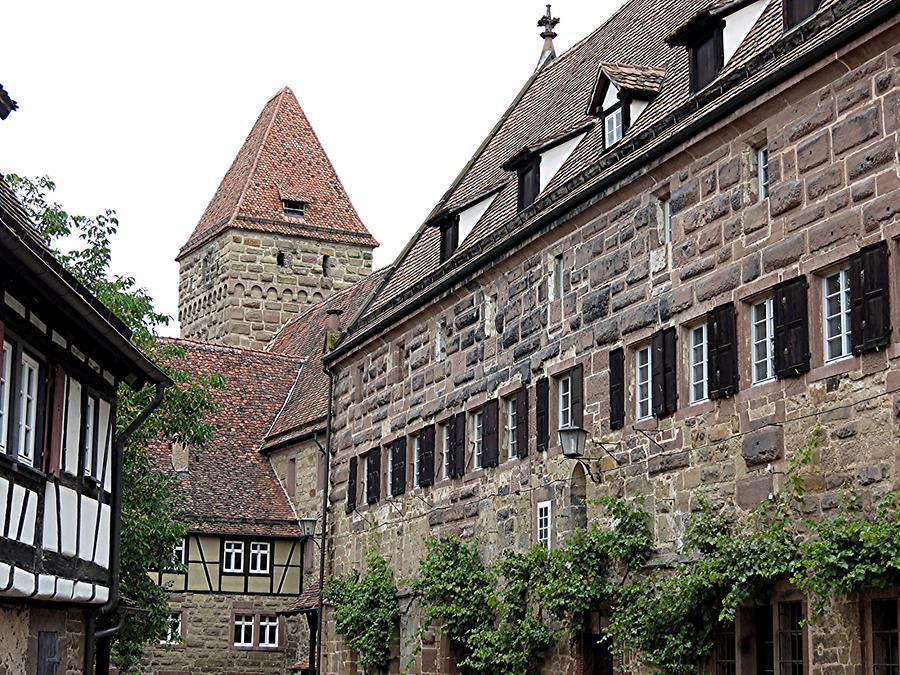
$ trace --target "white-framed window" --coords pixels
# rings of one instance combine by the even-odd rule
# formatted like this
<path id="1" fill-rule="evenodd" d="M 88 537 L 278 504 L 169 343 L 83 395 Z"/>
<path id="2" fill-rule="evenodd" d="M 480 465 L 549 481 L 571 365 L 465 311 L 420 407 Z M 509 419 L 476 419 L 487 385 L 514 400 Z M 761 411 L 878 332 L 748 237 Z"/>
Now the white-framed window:
<path id="1" fill-rule="evenodd" d="M 242 573 L 244 570 L 244 543 L 236 541 L 224 541 L 224 548 L 223 571 L 230 573 Z"/>
<path id="2" fill-rule="evenodd" d="M 672 242 L 672 222 L 671 203 L 668 197 L 662 200 L 663 222 L 663 231 L 664 243 L 669 244 Z"/>
<path id="3" fill-rule="evenodd" d="M 483 453 L 483 411 L 479 410 L 471 414 L 471 428 L 472 450 L 474 466 L 475 471 L 482 469 Z"/>
<path id="4" fill-rule="evenodd" d="M 769 193 L 769 155 L 768 146 L 764 145 L 756 149 L 756 154 L 758 174 L 758 188 L 759 200 L 761 201 L 767 198 Z"/>
<path id="5" fill-rule="evenodd" d="M 259 630 L 260 634 L 259 647 L 273 648 L 278 647 L 278 634 L 279 622 L 277 616 L 261 616 L 259 622 Z"/>
<path id="6" fill-rule="evenodd" d="M 169 645 L 178 644 L 182 638 L 182 612 L 169 612 L 165 637 L 160 642 L 161 645 Z"/>
<path id="7" fill-rule="evenodd" d="M 12 367 L 12 345 L 8 342 L 4 341 L 2 344 L 2 354 L 0 354 L 0 389 L 0 452 L 5 453 L 7 444 L 10 394 L 10 386 Z"/>
<path id="8" fill-rule="evenodd" d="M 385 473 L 386 497 L 392 496 L 392 481 L 393 459 L 393 449 L 391 445 L 386 448 L 386 461 L 384 464 L 386 471 Z"/>
<path id="9" fill-rule="evenodd" d="M 254 647 L 254 625 L 255 621 L 253 615 L 236 615 L 234 621 L 234 646 L 241 647 Z"/>
<path id="10" fill-rule="evenodd" d="M 441 320 L 437 323 L 435 337 L 435 357 L 436 361 L 442 361 L 446 358 L 447 350 L 446 321 Z"/>
<path id="11" fill-rule="evenodd" d="M 368 453 L 361 456 L 362 482 L 362 502 L 367 504 L 368 496 Z"/>
<path id="12" fill-rule="evenodd" d="M 623 137 L 623 128 L 622 107 L 617 107 L 616 109 L 606 114 L 604 119 L 605 141 L 605 147 L 609 148 Z"/>
<path id="13" fill-rule="evenodd" d="M 635 417 L 639 420 L 648 418 L 652 415 L 651 356 L 651 347 L 648 345 L 636 350 L 635 355 L 635 381 L 636 385 L 635 394 Z"/>
<path id="14" fill-rule="evenodd" d="M 517 433 L 517 411 L 516 398 L 512 397 L 504 401 L 505 429 L 505 434 L 507 457 L 507 461 L 518 458 Z"/>
<path id="15" fill-rule="evenodd" d="M 824 352 L 826 361 L 832 361 L 846 357 L 851 354 L 849 283 L 849 268 L 843 268 L 823 278 L 823 308 Z"/>
<path id="16" fill-rule="evenodd" d="M 550 549 L 551 538 L 552 516 L 552 501 L 542 501 L 537 504 L 537 539 L 539 544 L 544 548 Z"/>
<path id="17" fill-rule="evenodd" d="M 250 573 L 255 574 L 268 574 L 270 570 L 270 544 L 267 542 L 250 542 Z"/>
<path id="18" fill-rule="evenodd" d="M 572 380 L 571 375 L 564 375 L 558 379 L 558 428 L 562 429 L 571 427 L 573 422 L 572 419 Z"/>
<path id="19" fill-rule="evenodd" d="M 22 351 L 21 358 L 21 369 L 19 379 L 19 397 L 17 414 L 18 418 L 18 452 L 19 460 L 27 464 L 33 464 L 35 459 L 36 427 L 36 414 L 38 399 L 39 363 L 34 359 Z"/>
<path id="20" fill-rule="evenodd" d="M 186 548 L 184 539 L 183 539 L 174 547 L 172 557 L 172 562 L 175 567 L 185 564 L 185 556 Z"/>
<path id="21" fill-rule="evenodd" d="M 752 354 L 752 383 L 757 384 L 769 381 L 775 378 L 774 365 L 774 316 L 773 297 L 768 297 L 753 304 L 751 310 Z"/>
<path id="22" fill-rule="evenodd" d="M 451 427 L 449 423 L 441 424 L 442 453 L 441 472 L 442 479 L 446 479 L 449 478 L 450 470 L 450 463 L 451 445 L 450 441 L 451 435 Z"/>
<path id="23" fill-rule="evenodd" d="M 413 487 L 415 488 L 419 487 L 419 474 L 421 459 L 421 433 L 420 433 L 413 436 Z"/>
<path id="24" fill-rule="evenodd" d="M 87 394 L 85 402 L 85 408 L 83 424 L 84 426 L 84 444 L 82 450 L 82 467 L 83 473 L 87 476 L 94 476 L 96 472 L 95 461 L 96 463 L 97 435 L 97 428 L 99 416 L 99 400 L 95 395 Z"/>
<path id="25" fill-rule="evenodd" d="M 558 254 L 553 258 L 550 282 L 550 301 L 562 299 L 564 295 L 564 259 L 563 254 Z"/>
<path id="26" fill-rule="evenodd" d="M 708 396 L 707 357 L 708 352 L 707 325 L 703 323 L 689 328 L 690 337 L 689 341 L 690 359 L 690 403 L 696 403 L 706 400 Z"/>

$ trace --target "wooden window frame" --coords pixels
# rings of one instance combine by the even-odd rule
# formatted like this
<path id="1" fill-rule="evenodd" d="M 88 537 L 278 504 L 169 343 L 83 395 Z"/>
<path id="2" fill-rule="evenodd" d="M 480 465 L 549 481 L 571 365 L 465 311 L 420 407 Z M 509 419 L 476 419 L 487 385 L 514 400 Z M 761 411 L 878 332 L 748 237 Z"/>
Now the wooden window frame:
<path id="1" fill-rule="evenodd" d="M 504 422 L 503 426 L 504 432 L 503 446 L 506 454 L 506 462 L 508 462 L 519 459 L 519 454 L 517 434 L 518 420 L 518 404 L 517 395 L 514 394 L 503 399 L 503 416 Z"/>
<path id="2" fill-rule="evenodd" d="M 280 649 L 281 644 L 281 622 L 279 617 L 274 614 L 260 614 L 257 616 L 258 634 L 257 646 L 259 649 L 274 650 Z M 267 627 L 273 625 L 272 619 L 274 619 L 275 639 L 274 643 L 263 643 L 263 623 L 265 619 Z"/>
<path id="3" fill-rule="evenodd" d="M 751 386 L 757 386 L 771 382 L 776 379 L 775 366 L 775 332 L 774 299 L 772 293 L 749 302 L 749 330 L 751 361 Z M 761 364 L 765 364 L 766 372 L 765 377 L 759 377 L 757 367 Z M 760 338 L 757 334 L 757 329 L 762 323 L 764 327 L 764 335 Z M 757 314 L 761 306 L 765 313 L 765 317 L 761 320 Z M 765 354 L 761 357 L 759 351 L 760 344 L 765 347 Z"/>
<path id="4" fill-rule="evenodd" d="M 688 357 L 688 379 L 689 405 L 695 405 L 709 401 L 708 363 L 708 353 L 709 349 L 708 328 L 705 321 L 700 321 L 687 326 L 688 339 L 687 343 Z M 698 330 L 702 333 L 702 343 L 698 343 L 696 339 Z M 696 396 L 696 390 L 697 386 L 702 386 L 702 395 Z M 696 379 L 698 367 L 703 371 L 700 380 Z M 700 361 L 696 361 L 698 348 L 702 350 L 700 354 Z"/>
<path id="5" fill-rule="evenodd" d="M 483 470 L 484 450 L 484 426 L 485 416 L 483 408 L 480 408 L 469 413 L 470 424 L 468 429 L 470 436 L 469 441 L 471 448 L 473 467 L 474 472 Z"/>
<path id="6" fill-rule="evenodd" d="M 626 107 L 623 101 L 621 101 L 604 110 L 602 118 L 603 126 L 603 140 L 605 149 L 611 148 L 623 138 L 627 129 L 626 126 Z M 619 136 L 614 140 L 610 140 L 607 127 L 608 127 L 607 121 L 613 118 L 613 130 L 616 128 L 614 119 L 618 114 L 619 122 Z"/>
<path id="7" fill-rule="evenodd" d="M 757 188 L 758 194 L 757 201 L 762 202 L 768 198 L 770 191 L 769 151 L 768 143 L 755 148 L 756 167 L 757 173 Z"/>
<path id="8" fill-rule="evenodd" d="M 849 267 L 846 263 L 838 267 L 822 273 L 821 278 L 822 344 L 824 364 L 832 364 L 853 356 L 853 350 L 851 324 L 851 309 L 849 279 Z M 829 340 L 841 339 L 841 353 L 836 356 L 829 356 Z M 839 334 L 833 334 L 829 332 L 829 318 L 839 317 L 841 324 Z M 840 302 L 839 312 L 829 314 L 829 298 L 834 298 L 836 294 Z M 838 293 L 829 293 L 828 285 L 829 280 L 838 277 Z"/>
<path id="9" fill-rule="evenodd" d="M 557 394 L 557 429 L 571 428 L 574 423 L 573 390 L 573 378 L 571 373 L 567 372 L 556 378 Z"/>
<path id="10" fill-rule="evenodd" d="M 689 53 L 690 87 L 691 93 L 696 94 L 712 84 L 721 73 L 724 66 L 724 44 L 723 31 L 724 23 L 711 27 L 688 46 Z M 714 73 L 708 82 L 700 82 L 700 48 L 709 41 L 713 42 L 711 57 L 714 61 L 711 67 Z"/>
<path id="11" fill-rule="evenodd" d="M 421 458 L 422 448 L 422 432 L 418 432 L 412 435 L 412 456 L 413 460 L 412 465 L 412 485 L 413 489 L 419 488 L 419 476 L 422 457 Z"/>
<path id="12" fill-rule="evenodd" d="M 235 612 L 232 618 L 232 647 L 239 649 L 254 649 L 257 645 L 257 615 L 250 613 L 245 613 Z M 243 641 L 244 634 L 244 630 L 248 625 L 250 629 L 250 643 Z M 240 620 L 242 642 L 238 642 L 236 638 L 236 633 L 239 623 L 239 618 Z M 250 619 L 249 624 L 245 619 Z"/>
<path id="13" fill-rule="evenodd" d="M 305 213 L 308 203 L 302 200 L 281 199 L 281 202 L 284 215 L 288 217 L 297 218 L 305 218 Z"/>
<path id="14" fill-rule="evenodd" d="M 893 602 L 897 617 L 898 627 L 900 627 L 900 598 L 896 594 L 896 589 L 875 589 L 865 594 L 864 600 L 863 623 L 863 629 L 866 658 L 866 675 L 877 675 L 883 671 L 875 672 L 876 664 L 873 604 L 877 602 Z M 900 642 L 900 630 L 896 637 Z"/>
<path id="15" fill-rule="evenodd" d="M 12 393 L 14 347 L 11 343 L 3 338 L 0 342 L 0 452 L 6 453 L 9 445 L 8 439 L 10 426 L 9 420 L 12 413 L 11 406 Z"/>
<path id="16" fill-rule="evenodd" d="M 247 563 L 245 541 L 233 539 L 223 539 L 222 546 L 222 555 L 221 566 L 222 574 L 233 575 L 245 575 Z M 240 547 L 240 567 L 238 568 L 233 565 L 226 568 L 227 555 L 229 554 L 228 547 L 229 544 L 238 544 Z M 234 550 L 231 551 L 232 559 L 232 564 L 234 561 Z"/>
<path id="17" fill-rule="evenodd" d="M 517 198 L 517 211 L 519 212 L 531 206 L 537 199 L 540 194 L 540 174 L 541 154 L 535 153 L 521 161 L 517 168 L 517 183 L 518 187 Z"/>
<path id="18" fill-rule="evenodd" d="M 821 0 L 813 0 L 811 9 L 803 12 L 791 12 L 794 5 L 799 4 L 798 0 L 783 0 L 782 6 L 783 32 L 789 32 L 805 23 L 815 15 L 821 5 Z"/>
<path id="19" fill-rule="evenodd" d="M 248 574 L 252 576 L 267 576 L 271 574 L 272 566 L 272 560 L 273 548 L 271 542 L 259 541 L 250 541 L 248 544 L 248 556 L 247 566 Z M 265 547 L 265 555 L 266 565 L 265 569 L 258 568 L 254 568 L 253 562 L 254 558 L 254 546 Z M 260 557 L 258 551 L 257 557 Z"/>
<path id="20" fill-rule="evenodd" d="M 553 514 L 552 500 L 543 500 L 536 503 L 536 540 L 539 545 L 549 550 L 552 545 L 553 523 L 552 512 Z M 543 517 L 541 512 L 546 508 L 546 528 L 545 537 L 541 536 L 543 527 L 541 522 Z"/>
<path id="21" fill-rule="evenodd" d="M 634 398 L 634 421 L 639 422 L 653 417 L 653 394 L 652 367 L 653 351 L 651 345 L 648 341 L 633 348 Z M 640 362 L 640 355 L 646 351 L 646 363 L 643 367 Z M 646 378 L 641 380 L 641 370 L 646 367 Z M 642 414 L 642 401 L 646 401 L 646 414 Z M 642 398 L 641 391 L 642 386 L 646 386 L 646 396 Z"/>
<path id="22" fill-rule="evenodd" d="M 170 610 L 167 622 L 167 633 L 165 637 L 159 641 L 160 646 L 173 647 L 183 644 L 184 636 L 184 612 L 181 610 Z M 177 615 L 177 632 L 173 632 L 173 628 L 174 622 L 171 620 Z M 174 635 L 178 639 L 172 639 Z"/>
<path id="23" fill-rule="evenodd" d="M 438 425 L 440 431 L 441 453 L 441 480 L 447 480 L 452 478 L 451 471 L 452 464 L 451 460 L 452 448 L 452 417 Z"/>

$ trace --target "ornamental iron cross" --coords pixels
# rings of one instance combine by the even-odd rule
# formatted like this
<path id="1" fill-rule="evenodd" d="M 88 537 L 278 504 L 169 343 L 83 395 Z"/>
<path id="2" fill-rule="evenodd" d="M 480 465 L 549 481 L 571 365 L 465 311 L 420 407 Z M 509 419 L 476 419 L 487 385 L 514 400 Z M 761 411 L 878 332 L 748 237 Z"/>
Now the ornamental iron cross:
<path id="1" fill-rule="evenodd" d="M 543 27 L 545 30 L 541 33 L 541 37 L 547 38 L 546 37 L 554 38 L 558 35 L 552 30 L 557 26 L 561 19 L 552 16 L 551 9 L 551 4 L 546 4 L 546 11 L 545 15 L 541 17 L 537 24 L 538 27 Z"/>

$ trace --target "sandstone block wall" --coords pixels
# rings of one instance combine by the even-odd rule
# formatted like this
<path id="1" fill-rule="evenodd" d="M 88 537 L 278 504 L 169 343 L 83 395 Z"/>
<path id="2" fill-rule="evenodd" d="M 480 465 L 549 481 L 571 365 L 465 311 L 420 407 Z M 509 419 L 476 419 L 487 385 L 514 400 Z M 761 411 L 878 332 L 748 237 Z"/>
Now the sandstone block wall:
<path id="1" fill-rule="evenodd" d="M 372 248 L 237 230 L 231 230 L 180 260 L 179 317 L 182 337 L 216 341 L 234 345 L 258 348 L 264 347 L 281 326 L 308 306 L 317 303 L 370 274 L 372 270 Z M 323 259 L 327 256 L 327 274 L 323 274 Z"/>
<path id="2" fill-rule="evenodd" d="M 37 672 L 38 636 L 39 632 L 54 632 L 58 634 L 58 672 L 62 675 L 82 675 L 84 668 L 85 611 L 77 608 L 31 606 L 24 603 L 0 603 L 0 675 L 19 675 Z"/>
<path id="3" fill-rule="evenodd" d="M 898 440 L 900 369 L 900 246 L 900 181 L 897 158 L 900 117 L 900 51 L 896 27 L 876 37 L 870 35 L 745 108 L 614 191 L 588 211 L 525 245 L 461 288 L 422 309 L 338 363 L 335 403 L 330 572 L 340 574 L 359 567 L 365 546 L 375 546 L 387 558 L 398 580 L 415 575 L 428 536 L 449 532 L 476 538 L 485 559 L 507 548 L 522 549 L 536 541 L 536 502 L 552 500 L 554 542 L 584 521 L 583 495 L 611 494 L 644 499 L 660 554 L 678 547 L 700 493 L 730 514 L 746 511 L 780 485 L 787 461 L 819 421 L 824 436 L 807 471 L 810 516 L 826 516 L 836 509 L 840 485 L 851 479 L 867 507 L 900 483 Z M 534 382 L 539 376 L 556 376 L 578 364 L 583 367 L 585 425 L 589 432 L 588 465 L 600 482 L 596 485 L 579 466 L 561 456 L 556 433 L 555 389 L 551 386 L 550 450 L 539 454 L 532 443 L 527 459 L 503 462 L 496 468 L 473 472 L 470 459 L 465 477 L 414 491 L 408 475 L 406 496 L 387 501 L 384 477 L 380 502 L 345 513 L 349 459 L 393 440 L 525 386 L 529 387 L 531 436 L 535 437 Z M 891 253 L 893 343 L 883 351 L 826 364 L 823 356 L 821 275 L 862 246 L 887 240 Z M 781 281 L 801 274 L 809 280 L 811 371 L 803 376 L 751 386 L 749 302 Z M 712 307 L 734 301 L 738 324 L 739 392 L 731 398 L 688 405 L 686 330 Z M 635 423 L 633 351 L 660 328 L 677 327 L 679 399 L 676 414 Z M 865 597 L 836 599 L 825 619 L 809 628 L 807 659 L 810 674 L 867 672 L 860 641 Z M 609 350 L 626 349 L 626 427 L 620 431 L 609 430 Z M 325 673 L 356 673 L 352 654 L 327 620 Z M 413 672 L 451 673 L 446 645 L 431 636 Z M 544 673 L 577 673 L 579 665 L 568 644 L 560 644 L 545 661 Z M 563 254 L 566 273 L 563 298 L 549 302 L 547 288 L 556 254 Z M 769 150 L 770 193 L 760 199 L 755 150 L 766 143 Z M 673 217 L 673 243 L 663 242 L 662 200 L 669 198 Z M 403 621 L 398 644 L 405 644 L 418 627 L 412 619 Z M 439 324 L 447 325 L 446 356 L 434 348 Z M 595 506 L 587 506 L 588 521 L 604 518 Z"/>

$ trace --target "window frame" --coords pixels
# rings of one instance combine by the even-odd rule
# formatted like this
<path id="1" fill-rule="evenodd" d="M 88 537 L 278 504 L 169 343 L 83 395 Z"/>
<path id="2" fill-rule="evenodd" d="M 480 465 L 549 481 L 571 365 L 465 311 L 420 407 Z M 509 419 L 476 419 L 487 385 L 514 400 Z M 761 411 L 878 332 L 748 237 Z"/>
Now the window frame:
<path id="1" fill-rule="evenodd" d="M 777 612 L 776 663 L 777 671 L 782 675 L 792 675 L 798 671 L 793 667 L 799 664 L 799 673 L 805 673 L 807 668 L 806 659 L 806 636 L 803 623 L 806 614 L 804 604 L 801 600 L 785 600 L 777 603 Z M 799 619 L 795 625 L 785 626 L 783 622 L 789 607 L 799 607 Z M 798 654 L 793 651 L 796 639 L 799 639 L 799 662 L 797 658 Z M 785 641 L 787 639 L 790 649 L 785 649 Z"/>
<path id="2" fill-rule="evenodd" d="M 17 430 L 16 451 L 16 456 L 19 463 L 34 467 L 39 469 L 39 442 L 38 413 L 40 404 L 41 380 L 41 371 L 42 365 L 39 359 L 24 349 L 20 349 L 20 355 L 18 361 L 19 368 L 16 380 L 18 384 L 18 398 L 15 413 Z M 33 372 L 33 392 L 29 391 L 28 395 L 24 390 L 24 379 L 27 367 Z M 31 397 L 30 416 L 27 408 L 24 404 L 27 395 Z M 30 417 L 30 426 L 26 421 L 25 417 Z M 28 435 L 22 433 L 27 429 Z"/>
<path id="3" fill-rule="evenodd" d="M 574 424 L 573 393 L 572 388 L 573 382 L 571 373 L 566 373 L 556 378 L 557 394 L 557 420 L 558 424 L 557 429 L 562 429 L 571 428 Z"/>
<path id="4" fill-rule="evenodd" d="M 14 345 L 9 341 L 4 339 L 0 348 L 0 453 L 6 454 L 9 443 L 9 419 L 12 412 L 11 408 L 12 394 L 13 363 Z"/>
<path id="5" fill-rule="evenodd" d="M 633 349 L 635 386 L 634 392 L 635 403 L 634 407 L 635 421 L 640 421 L 653 418 L 652 357 L 652 349 L 650 344 L 646 343 Z M 646 352 L 646 362 L 645 366 L 641 366 L 641 354 Z M 646 379 L 641 380 L 641 369 L 646 368 Z M 641 410 L 642 402 L 646 402 L 646 411 L 643 415 Z M 641 391 L 642 387 L 646 387 L 646 397 L 642 398 Z"/>
<path id="6" fill-rule="evenodd" d="M 272 547 L 270 542 L 260 541 L 249 541 L 248 562 L 248 573 L 252 575 L 268 576 L 271 572 L 272 566 Z M 258 565 L 254 565 L 254 554 L 257 558 L 255 562 L 259 563 L 259 559 L 264 558 L 265 562 L 265 569 Z"/>
<path id="7" fill-rule="evenodd" d="M 750 327 L 751 375 L 751 386 L 761 385 L 776 380 L 775 363 L 775 339 L 774 296 L 768 295 L 751 302 L 749 315 Z M 761 378 L 758 374 L 757 367 L 761 364 L 765 364 L 766 376 Z M 757 350 L 761 344 L 766 344 L 766 354 L 761 359 Z M 760 339 L 757 334 L 757 327 L 764 323 L 764 336 Z M 758 313 L 760 306 L 765 310 L 765 319 L 759 319 Z"/>
<path id="8" fill-rule="evenodd" d="M 169 646 L 181 644 L 184 636 L 183 631 L 183 611 L 170 611 L 168 615 L 166 630 L 166 636 L 159 640 L 160 646 Z"/>
<path id="9" fill-rule="evenodd" d="M 305 210 L 309 204 L 302 200 L 281 199 L 283 214 L 288 217 L 297 218 L 305 218 Z"/>
<path id="10" fill-rule="evenodd" d="M 608 149 L 620 141 L 624 136 L 626 129 L 624 106 L 621 101 L 611 106 L 603 111 L 603 134 L 604 148 Z M 618 128 L 618 136 L 613 140 L 610 139 L 610 121 L 612 121 L 612 132 Z M 618 120 L 618 126 L 615 124 Z"/>
<path id="11" fill-rule="evenodd" d="M 223 574 L 244 574 L 246 569 L 245 548 L 245 542 L 237 540 L 223 540 L 222 549 L 222 558 L 221 565 Z M 239 555 L 240 564 L 235 566 L 235 554 Z M 229 545 L 236 545 L 237 549 L 233 546 L 230 549 Z M 227 564 L 230 556 L 231 565 Z"/>
<path id="12" fill-rule="evenodd" d="M 258 639 L 257 646 L 261 649 L 278 649 L 280 645 L 280 636 L 281 632 L 279 619 L 277 615 L 258 615 Z M 269 628 L 274 628 L 274 642 L 264 641 L 264 637 Z"/>
<path id="13" fill-rule="evenodd" d="M 552 538 L 552 500 L 544 500 L 538 502 L 536 506 L 536 539 L 538 545 L 548 550 L 551 548 Z M 542 520 L 545 522 L 542 526 Z"/>
<path id="14" fill-rule="evenodd" d="M 885 638 L 892 641 L 894 650 L 900 642 L 900 598 L 896 597 L 884 596 L 879 594 L 867 601 L 867 624 L 866 628 L 867 646 L 870 668 L 869 675 L 882 675 L 891 672 L 891 668 L 896 668 L 898 664 L 890 663 L 875 663 L 878 656 L 876 652 L 876 637 Z M 897 628 L 892 628 L 876 631 L 875 616 L 875 604 L 893 604 L 894 623 Z"/>
<path id="15" fill-rule="evenodd" d="M 98 473 L 97 461 L 98 453 L 100 397 L 92 391 L 84 388 L 82 411 L 81 460 L 81 473 L 88 478 L 96 478 Z"/>
<path id="16" fill-rule="evenodd" d="M 757 179 L 758 201 L 761 202 L 768 198 L 770 190 L 769 153 L 768 143 L 755 148 L 757 171 Z"/>
<path id="17" fill-rule="evenodd" d="M 484 409 L 478 409 L 470 412 L 470 441 L 474 471 L 479 471 L 482 469 L 484 450 Z"/>
<path id="18" fill-rule="evenodd" d="M 412 435 L 413 476 L 412 483 L 413 489 L 420 487 L 419 482 L 419 474 L 421 462 L 422 436 L 422 432 L 421 431 Z"/>
<path id="19" fill-rule="evenodd" d="M 256 641 L 257 632 L 256 627 L 256 615 L 250 614 L 235 614 L 232 623 L 232 643 L 234 647 L 244 649 L 253 648 L 257 646 Z M 239 626 L 243 629 L 249 627 L 250 633 L 250 641 L 246 643 L 243 639 L 239 642 L 237 639 L 237 631 Z M 241 637 L 244 638 L 244 630 L 241 630 Z"/>
<path id="20" fill-rule="evenodd" d="M 449 420 L 440 424 L 441 434 L 441 479 L 445 480 L 450 478 L 450 468 L 452 433 L 451 424 Z"/>
<path id="21" fill-rule="evenodd" d="M 512 396 L 503 399 L 504 407 L 504 430 L 505 434 L 504 445 L 507 454 L 506 461 L 508 462 L 518 459 L 518 446 L 517 431 L 518 421 L 517 400 L 516 396 Z"/>
<path id="22" fill-rule="evenodd" d="M 700 404 L 709 400 L 709 384 L 708 369 L 709 349 L 708 328 L 706 320 L 688 326 L 688 397 L 690 405 Z M 702 343 L 698 344 L 696 340 L 698 330 L 702 335 Z M 701 350 L 700 363 L 696 361 L 698 348 Z M 702 395 L 697 396 L 697 386 L 702 386 Z M 702 375 L 697 380 L 698 367 Z"/>
<path id="23" fill-rule="evenodd" d="M 822 322 L 823 344 L 823 361 L 827 364 L 836 362 L 852 356 L 851 315 L 849 279 L 849 266 L 845 265 L 822 275 Z M 829 320 L 836 317 L 840 317 L 840 334 L 829 334 Z M 840 302 L 840 308 L 838 314 L 829 314 L 828 300 L 837 296 Z M 836 356 L 831 356 L 829 342 L 839 338 L 841 342 L 841 353 Z M 829 293 L 828 287 L 829 279 L 838 278 L 838 293 Z"/>

